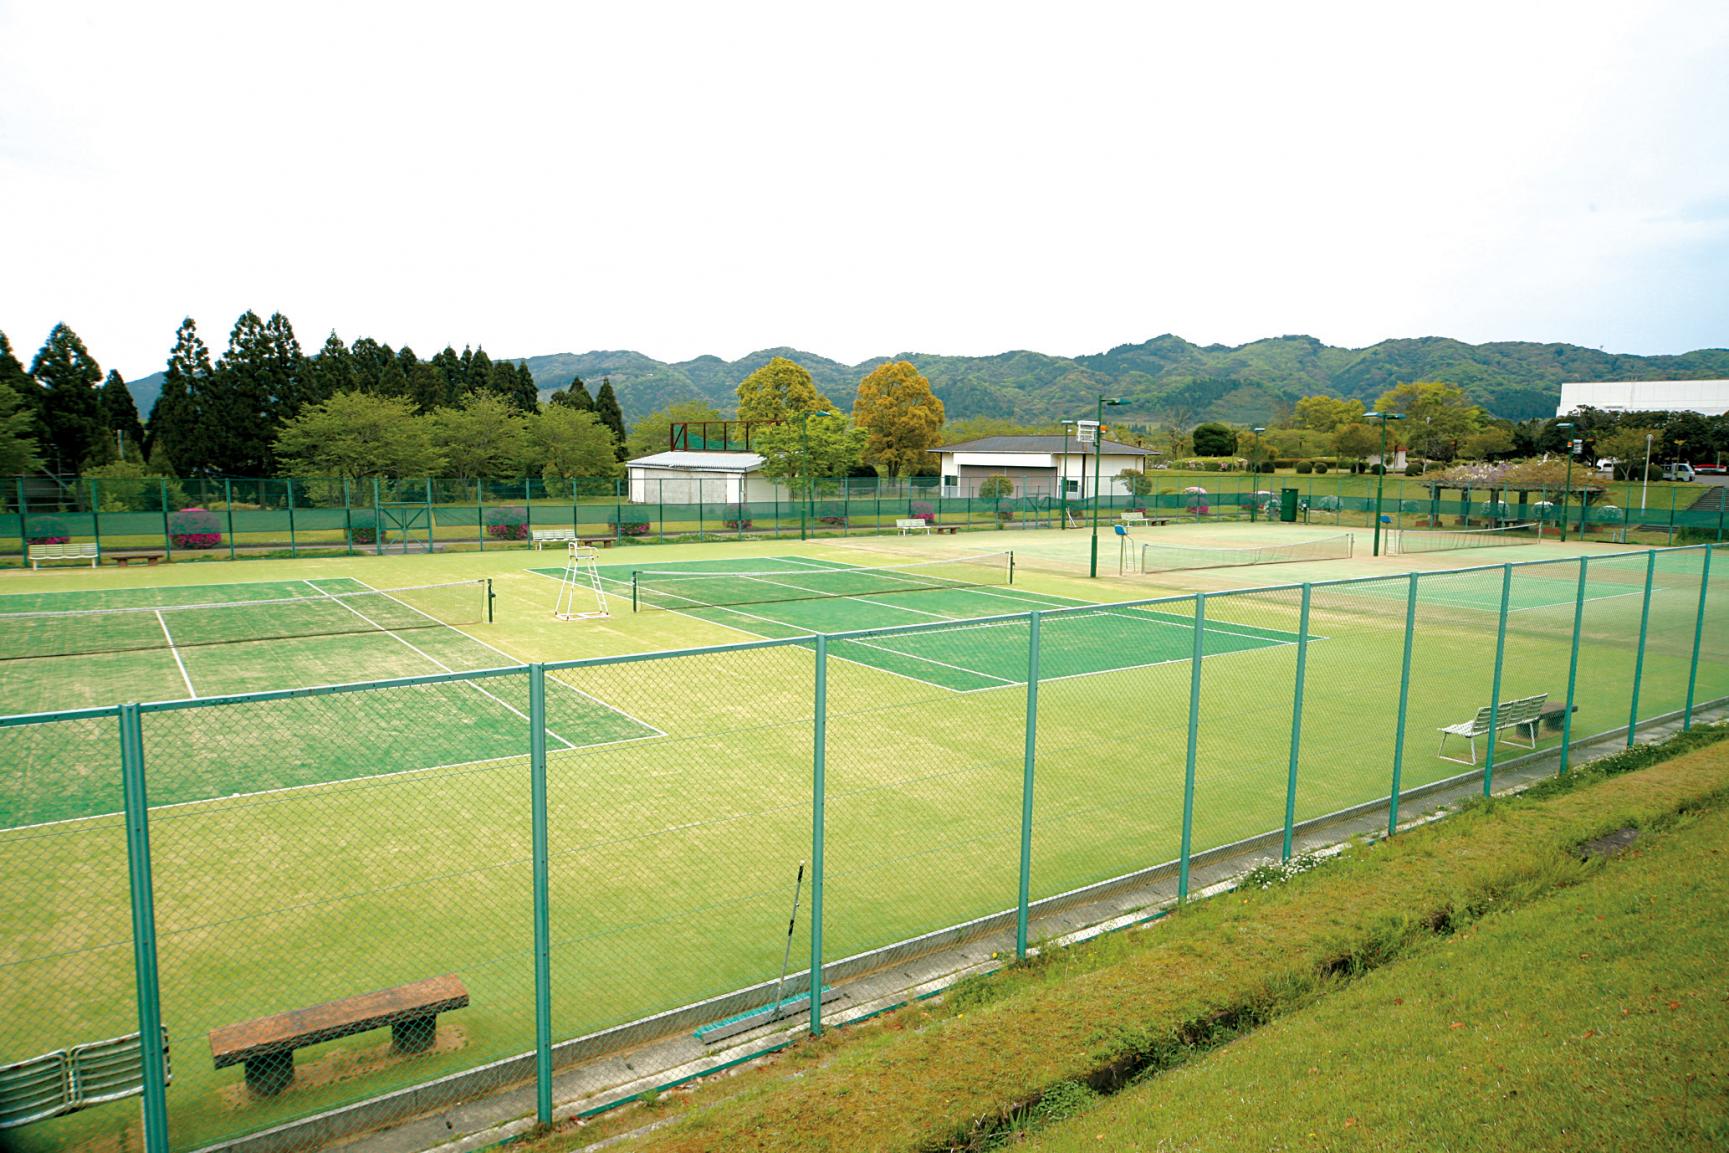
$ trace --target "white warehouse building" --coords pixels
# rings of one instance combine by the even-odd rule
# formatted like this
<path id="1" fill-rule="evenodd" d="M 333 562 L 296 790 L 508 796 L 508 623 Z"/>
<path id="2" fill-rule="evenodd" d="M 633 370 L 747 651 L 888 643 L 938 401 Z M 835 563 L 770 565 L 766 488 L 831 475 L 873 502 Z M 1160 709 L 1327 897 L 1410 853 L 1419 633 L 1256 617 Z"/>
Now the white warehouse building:
<path id="1" fill-rule="evenodd" d="M 1729 380 L 1578 382 L 1563 383 L 1557 416 L 1565 416 L 1585 407 L 1611 412 L 1690 412 L 1708 416 L 1716 416 L 1729 412 Z"/>

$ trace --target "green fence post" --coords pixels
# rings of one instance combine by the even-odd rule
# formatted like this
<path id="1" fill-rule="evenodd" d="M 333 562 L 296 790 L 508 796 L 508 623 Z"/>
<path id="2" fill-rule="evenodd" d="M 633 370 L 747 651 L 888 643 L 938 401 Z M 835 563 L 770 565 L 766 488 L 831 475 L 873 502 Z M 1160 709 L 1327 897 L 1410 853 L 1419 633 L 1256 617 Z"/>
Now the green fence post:
<path id="1" fill-rule="evenodd" d="M 1032 839 L 1033 799 L 1036 747 L 1037 700 L 1039 673 L 1041 612 L 1034 610 L 1029 615 L 1029 638 L 1021 824 L 1019 882 L 1017 911 L 1016 958 L 1024 961 L 1027 947 Z"/>
<path id="2" fill-rule="evenodd" d="M 236 559 L 234 532 L 232 485 L 231 478 L 224 478 L 224 497 L 226 513 L 227 536 L 229 545 L 230 560 Z"/>
<path id="3" fill-rule="evenodd" d="M 148 1153 L 165 1153 L 169 1149 L 166 1106 L 166 1066 L 162 1044 L 162 1019 L 153 899 L 148 810 L 141 717 L 138 704 L 122 705 L 119 714 L 119 737 L 129 879 L 138 1022 L 141 1043 L 144 1146 Z"/>
<path id="4" fill-rule="evenodd" d="M 379 478 L 375 476 L 372 483 L 373 495 L 373 510 L 375 521 L 375 555 L 383 556 L 383 539 L 385 531 L 382 514 L 381 483 Z M 406 531 L 404 552 L 406 556 Z"/>
<path id="5" fill-rule="evenodd" d="M 345 476 L 342 480 L 342 495 L 345 525 L 346 555 L 352 557 L 354 553 L 352 530 L 352 503 L 351 482 Z"/>
<path id="6" fill-rule="evenodd" d="M 1306 581 L 1302 586 L 1291 729 L 1282 849 L 1282 860 L 1289 861 L 1292 854 L 1295 807 L 1301 737 L 1301 729 L 1312 592 L 1312 585 Z"/>
<path id="7" fill-rule="evenodd" d="M 531 780 L 532 860 L 537 1118 L 542 1127 L 552 1124 L 552 1042 L 550 970 L 549 852 L 546 741 L 547 725 L 544 664 L 529 664 L 529 737 Z"/>
<path id="8" fill-rule="evenodd" d="M 1670 490 L 1669 515 L 1667 529 L 1666 545 L 1673 545 L 1675 532 L 1676 502 L 1677 489 L 1671 486 Z"/>
<path id="9" fill-rule="evenodd" d="M 28 564 L 28 551 L 27 502 L 23 476 L 16 479 L 16 498 L 19 521 L 20 566 Z"/>
<path id="10" fill-rule="evenodd" d="M 172 534 L 170 524 L 170 502 L 166 477 L 159 481 L 160 491 L 160 502 L 162 511 L 164 562 L 172 562 Z"/>
<path id="11" fill-rule="evenodd" d="M 477 479 L 476 484 L 477 538 L 478 550 L 483 552 L 485 548 L 484 499 L 483 485 L 484 481 Z"/>
<path id="12" fill-rule="evenodd" d="M 532 481 L 525 477 L 523 483 L 525 521 L 524 526 L 531 542 L 533 537 L 532 492 Z M 573 518 L 573 528 L 576 526 Z"/>
<path id="13" fill-rule="evenodd" d="M 1689 731 L 1691 726 L 1701 645 L 1712 553 L 1711 546 L 1705 545 L 1700 592 L 1696 621 L 1696 625 L 1688 676 L 1688 683 L 1684 715 L 1683 731 Z"/>
<path id="14" fill-rule="evenodd" d="M 87 495 L 92 521 L 93 536 L 99 558 L 102 551 L 100 521 L 100 481 L 92 478 L 88 483 Z"/>
<path id="15" fill-rule="evenodd" d="M 296 536 L 294 482 L 290 477 L 286 482 L 287 507 L 291 557 L 298 558 L 297 541 Z"/>
<path id="16" fill-rule="evenodd" d="M 1408 577 L 1408 586 L 1399 701 L 1397 714 L 1388 821 L 1388 836 L 1395 835 L 1397 827 L 1402 775 L 1402 759 L 1408 716 L 1409 693 L 1414 641 L 1414 624 L 1418 598 L 1419 574 L 1413 571 Z"/>
<path id="17" fill-rule="evenodd" d="M 1570 740 L 1573 714 L 1574 710 L 1583 615 L 1586 601 L 1588 558 L 1581 556 L 1578 578 L 1570 657 L 1567 693 L 1562 723 L 1563 727 L 1559 774 L 1564 775 L 1568 771 L 1570 759 Z"/>
<path id="18" fill-rule="evenodd" d="M 1504 566 L 1494 669 L 1492 683 L 1491 710 L 1489 728 L 1486 738 L 1486 750 L 1483 779 L 1483 794 L 1486 798 L 1492 795 L 1493 772 L 1497 743 L 1500 696 L 1503 675 L 1506 635 L 1513 567 L 1510 562 Z"/>
<path id="19" fill-rule="evenodd" d="M 1645 651 L 1657 553 L 1650 550 L 1647 554 L 1647 569 L 1644 587 L 1639 635 L 1634 668 L 1627 739 L 1627 747 L 1631 748 L 1635 741 L 1642 677 L 1643 660 Z"/>
<path id="20" fill-rule="evenodd" d="M 821 1006 L 823 943 L 823 911 L 825 796 L 827 637 L 819 633 L 815 639 L 815 657 L 813 729 L 812 868 L 809 1006 L 809 1032 L 814 1037 L 822 1033 Z"/>
<path id="21" fill-rule="evenodd" d="M 1192 825 L 1197 756 L 1198 720 L 1200 701 L 1206 593 L 1196 593 L 1190 695 L 1180 849 L 1178 896 L 1179 903 L 1186 902 L 1189 888 L 1192 841 Z"/>
<path id="22" fill-rule="evenodd" d="M 1725 539 L 1726 515 L 1729 511 L 1729 492 L 1719 491 L 1719 516 L 1717 530 L 1717 543 L 1723 543 Z"/>

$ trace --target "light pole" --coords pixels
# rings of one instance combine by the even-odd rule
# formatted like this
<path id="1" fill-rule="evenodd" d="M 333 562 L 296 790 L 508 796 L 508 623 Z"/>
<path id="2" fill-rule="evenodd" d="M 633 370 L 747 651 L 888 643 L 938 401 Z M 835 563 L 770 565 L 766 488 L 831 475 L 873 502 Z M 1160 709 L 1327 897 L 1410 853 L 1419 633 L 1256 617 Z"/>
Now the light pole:
<path id="1" fill-rule="evenodd" d="M 1374 518 L 1373 548 L 1372 555 L 1378 557 L 1381 534 L 1382 506 L 1387 454 L 1387 421 L 1404 419 L 1403 414 L 1393 413 L 1370 412 L 1364 414 L 1364 419 L 1379 421 L 1381 428 L 1381 438 L 1380 453 L 1377 471 L 1377 485 Z"/>
<path id="2" fill-rule="evenodd" d="M 1076 423 L 1072 420 L 1060 420 L 1063 431 L 1063 459 L 1062 472 L 1058 479 L 1060 500 L 1061 529 L 1068 529 L 1067 490 L 1067 474 L 1069 466 L 1069 428 Z"/>
<path id="3" fill-rule="evenodd" d="M 833 414 L 826 410 L 805 411 L 800 414 L 801 438 L 803 457 L 801 470 L 805 484 L 805 498 L 800 507 L 801 515 L 801 541 L 808 540 L 808 521 L 810 517 L 813 493 L 812 466 L 808 436 L 808 421 L 812 416 L 827 417 Z"/>
<path id="4" fill-rule="evenodd" d="M 1570 435 L 1575 426 L 1573 422 L 1557 422 L 1552 427 L 1556 429 L 1566 430 L 1569 434 L 1567 449 L 1567 462 L 1561 506 L 1560 523 L 1560 540 L 1564 543 L 1567 539 L 1568 500 L 1571 494 L 1571 472 L 1573 459 L 1575 452 L 1574 443 Z"/>
<path id="5" fill-rule="evenodd" d="M 1090 566 L 1090 576 L 1096 579 L 1097 573 L 1099 510 L 1101 491 L 1101 483 L 1103 435 L 1102 413 L 1105 406 L 1119 406 L 1124 402 L 1119 398 L 1107 398 L 1101 394 L 1097 404 L 1094 435 L 1095 475 L 1095 484 L 1093 496 L 1093 509 Z"/>
<path id="6" fill-rule="evenodd" d="M 1250 507 L 1251 523 L 1257 521 L 1260 467 L 1265 449 L 1265 444 L 1259 439 L 1266 431 L 1265 426 L 1255 426 L 1250 429 L 1257 436 L 1257 443 L 1254 464 L 1253 488 Z"/>
<path id="7" fill-rule="evenodd" d="M 1649 477 L 1649 468 L 1653 437 L 1654 434 L 1648 433 L 1644 464 L 1640 508 L 1643 513 L 1647 506 L 1647 496 Z"/>

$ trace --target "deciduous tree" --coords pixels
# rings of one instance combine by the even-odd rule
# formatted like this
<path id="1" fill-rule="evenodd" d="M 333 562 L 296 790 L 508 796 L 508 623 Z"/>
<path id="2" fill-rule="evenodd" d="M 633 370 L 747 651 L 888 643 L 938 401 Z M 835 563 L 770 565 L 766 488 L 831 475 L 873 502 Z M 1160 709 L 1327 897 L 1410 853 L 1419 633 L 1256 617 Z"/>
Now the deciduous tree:
<path id="1" fill-rule="evenodd" d="M 737 388 L 739 420 L 769 422 L 795 419 L 799 413 L 832 409 L 833 405 L 817 388 L 810 373 L 792 360 L 777 356 L 744 378 Z"/>
<path id="2" fill-rule="evenodd" d="M 462 479 L 510 477 L 519 475 L 526 430 L 524 417 L 505 399 L 489 391 L 468 394 L 458 406 L 438 409 L 430 418 L 434 448 L 444 460 L 451 474 Z"/>
<path id="3" fill-rule="evenodd" d="M 1300 398 L 1293 408 L 1291 422 L 1295 428 L 1330 434 L 1344 425 L 1359 422 L 1365 411 L 1361 400 L 1316 395 Z"/>
<path id="4" fill-rule="evenodd" d="M 537 472 L 550 487 L 557 482 L 594 477 L 609 477 L 616 474 L 615 444 L 610 430 L 604 427 L 593 412 L 578 410 L 570 406 L 549 404 L 528 421 L 524 460 L 530 472 Z"/>
<path id="5" fill-rule="evenodd" d="M 752 448 L 764 457 L 763 475 L 777 479 L 797 479 L 847 476 L 859 462 L 867 436 L 836 409 L 824 409 L 828 416 L 812 415 L 807 422 L 794 420 L 753 431 Z"/>
<path id="6" fill-rule="evenodd" d="M 909 477 L 931 461 L 930 450 L 940 443 L 945 412 L 942 402 L 934 396 L 929 382 L 910 362 L 898 361 L 880 366 L 862 379 L 854 402 L 853 421 L 867 435 L 862 458 L 884 476 Z"/>
<path id="7" fill-rule="evenodd" d="M 631 459 L 669 450 L 670 428 L 675 424 L 696 424 L 702 422 L 717 422 L 724 419 L 716 409 L 702 401 L 680 401 L 646 416 L 631 426 L 624 458 Z"/>
<path id="8" fill-rule="evenodd" d="M 415 414 L 407 398 L 377 396 L 354 391 L 339 393 L 318 404 L 308 406 L 283 426 L 274 450 L 284 469 L 296 476 L 341 478 L 421 476 L 437 475 L 445 463 L 433 444 L 429 422 Z"/>
<path id="9" fill-rule="evenodd" d="M 1480 426 L 1486 414 L 1470 401 L 1463 389 L 1451 384 L 1435 381 L 1419 381 L 1401 384 L 1385 393 L 1377 401 L 1377 411 L 1403 414 L 1405 435 L 1410 445 L 1426 459 L 1451 459 L 1459 445 Z"/>
<path id="10" fill-rule="evenodd" d="M 35 416 L 15 388 L 4 382 L 0 382 L 0 476 L 13 476 L 35 471 L 41 464 L 35 432 Z M 0 356 L 10 356 L 10 349 L 5 349 Z"/>
<path id="11" fill-rule="evenodd" d="M 1195 455 L 1202 457 L 1226 457 L 1234 455 L 1237 449 L 1238 436 L 1237 431 L 1225 424 L 1214 422 L 1200 424 L 1193 430 L 1192 439 Z"/>

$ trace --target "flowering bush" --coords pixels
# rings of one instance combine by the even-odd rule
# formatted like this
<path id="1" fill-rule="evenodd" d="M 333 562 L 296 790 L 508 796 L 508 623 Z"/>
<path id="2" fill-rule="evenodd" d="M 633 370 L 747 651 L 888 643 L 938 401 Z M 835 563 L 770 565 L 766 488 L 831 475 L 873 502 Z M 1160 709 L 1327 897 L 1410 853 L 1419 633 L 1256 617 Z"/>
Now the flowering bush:
<path id="1" fill-rule="evenodd" d="M 917 519 L 929 522 L 935 522 L 933 507 L 929 502 L 915 501 L 910 506 L 911 519 Z"/>
<path id="2" fill-rule="evenodd" d="M 57 519 L 45 517 L 33 520 L 29 526 L 28 544 L 61 544 L 68 543 L 70 538 L 69 531 L 65 524 Z"/>
<path id="3" fill-rule="evenodd" d="M 744 531 L 750 530 L 753 526 L 748 506 L 741 504 L 727 506 L 723 527 L 729 530 Z"/>
<path id="4" fill-rule="evenodd" d="M 645 514 L 635 513 L 616 514 L 608 523 L 614 528 L 615 534 L 621 537 L 628 536 L 647 536 L 650 531 L 650 524 Z"/>
<path id="5" fill-rule="evenodd" d="M 486 535 L 494 539 L 507 540 L 526 540 L 529 536 L 526 511 L 520 507 L 508 506 L 488 508 L 484 516 Z"/>
<path id="6" fill-rule="evenodd" d="M 193 507 L 180 510 L 171 515 L 169 523 L 170 537 L 173 547 L 185 550 L 211 549 L 221 544 L 222 538 L 219 519 L 213 512 L 199 507 Z"/>

